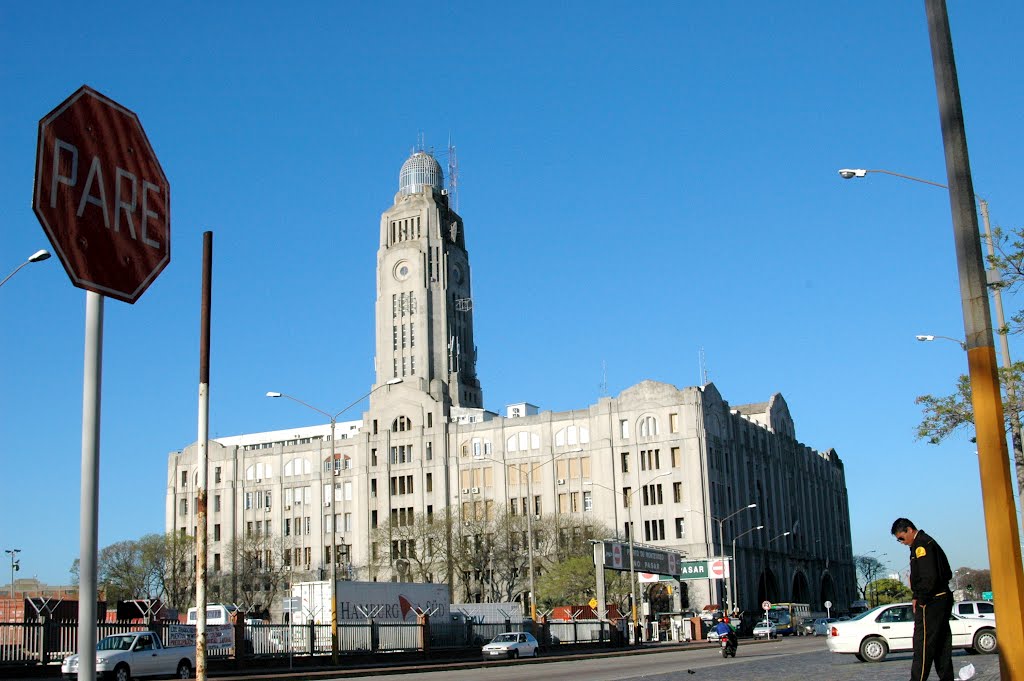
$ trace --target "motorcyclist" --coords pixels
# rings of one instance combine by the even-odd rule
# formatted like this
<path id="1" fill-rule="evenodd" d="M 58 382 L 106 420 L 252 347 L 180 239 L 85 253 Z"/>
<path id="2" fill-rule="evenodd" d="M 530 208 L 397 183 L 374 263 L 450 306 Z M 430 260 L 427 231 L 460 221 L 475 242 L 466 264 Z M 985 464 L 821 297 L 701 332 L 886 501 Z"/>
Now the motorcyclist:
<path id="1" fill-rule="evenodd" d="M 725 636 L 728 640 L 730 645 L 734 647 L 738 647 L 738 638 L 734 628 L 731 624 L 729 616 L 724 616 L 715 627 L 714 630 L 720 637 Z"/>

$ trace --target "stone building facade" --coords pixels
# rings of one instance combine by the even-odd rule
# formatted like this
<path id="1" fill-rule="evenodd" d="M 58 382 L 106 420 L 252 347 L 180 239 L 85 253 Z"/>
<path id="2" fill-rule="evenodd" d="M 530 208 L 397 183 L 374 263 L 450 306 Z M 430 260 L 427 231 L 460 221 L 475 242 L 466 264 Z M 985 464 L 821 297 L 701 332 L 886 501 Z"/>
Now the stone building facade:
<path id="1" fill-rule="evenodd" d="M 713 384 L 680 388 L 649 379 L 582 409 L 563 412 L 542 411 L 528 402 L 507 406 L 503 415 L 484 409 L 474 341 L 470 264 L 462 218 L 450 207 L 439 164 L 429 153 L 418 151 L 403 164 L 393 206 L 382 215 L 378 255 L 376 317 L 376 377 L 363 418 L 332 427 L 325 425 L 216 439 L 209 444 L 209 566 L 215 573 L 236 571 L 238 558 L 230 540 L 253 535 L 279 538 L 280 555 L 268 551 L 265 560 L 281 562 L 304 575 L 325 578 L 333 571 L 358 580 L 400 578 L 404 544 L 381 545 L 379 527 L 410 525 L 423 518 L 453 519 L 450 532 L 457 534 L 462 520 L 492 517 L 495 513 L 576 518 L 606 527 L 611 535 L 683 554 L 688 560 L 731 555 L 734 541 L 733 585 L 738 608 L 755 611 L 762 600 L 808 602 L 817 611 L 827 599 L 842 611 L 856 596 L 844 467 L 835 450 L 819 452 L 799 443 L 787 404 L 779 393 L 762 403 L 730 406 Z M 194 534 L 198 447 L 194 444 L 169 455 L 166 530 Z M 686 583 L 689 606 L 696 608 L 722 599 L 717 580 Z M 476 579 L 472 576 L 434 574 L 433 581 Z"/>

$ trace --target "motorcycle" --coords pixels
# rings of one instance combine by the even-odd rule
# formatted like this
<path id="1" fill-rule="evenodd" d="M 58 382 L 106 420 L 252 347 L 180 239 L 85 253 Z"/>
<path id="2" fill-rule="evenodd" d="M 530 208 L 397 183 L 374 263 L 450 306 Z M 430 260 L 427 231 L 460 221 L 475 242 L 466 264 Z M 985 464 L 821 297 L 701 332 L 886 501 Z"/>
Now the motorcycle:
<path id="1" fill-rule="evenodd" d="M 736 639 L 732 636 L 724 635 L 720 637 L 720 645 L 723 658 L 734 657 L 736 656 L 737 646 Z"/>

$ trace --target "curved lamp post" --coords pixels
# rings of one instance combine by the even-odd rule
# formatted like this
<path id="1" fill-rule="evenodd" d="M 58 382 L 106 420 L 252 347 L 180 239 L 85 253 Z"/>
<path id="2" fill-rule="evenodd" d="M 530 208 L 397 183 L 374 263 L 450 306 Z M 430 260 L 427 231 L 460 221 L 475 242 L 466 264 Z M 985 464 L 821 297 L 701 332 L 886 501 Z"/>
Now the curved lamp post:
<path id="1" fill-rule="evenodd" d="M 17 267 L 0 282 L 0 286 L 1 286 L 14 276 L 19 271 L 28 264 L 42 261 L 51 257 L 50 252 L 44 249 L 40 249 L 31 255 L 27 260 L 23 262 Z"/>
<path id="2" fill-rule="evenodd" d="M 735 567 L 736 563 L 735 559 L 736 551 L 736 543 L 739 538 L 756 531 L 762 530 L 765 526 L 759 525 L 735 536 L 732 541 L 732 552 L 731 556 L 732 560 L 732 567 Z M 734 601 L 730 603 L 730 611 L 734 611 L 739 599 L 738 588 L 739 584 L 738 581 L 733 589 L 732 588 Z M 732 576 L 730 582 L 734 579 Z"/>
<path id="3" fill-rule="evenodd" d="M 335 464 L 335 430 L 338 417 L 370 396 L 382 387 L 395 385 L 403 382 L 403 378 L 399 377 L 389 380 L 379 385 L 341 410 L 333 414 L 313 406 L 293 396 L 278 392 L 267 392 L 265 397 L 274 398 L 286 398 L 298 403 L 329 418 L 330 422 L 331 446 L 331 461 L 332 469 Z M 337 523 L 333 523 L 332 528 L 332 562 L 331 617 L 332 649 L 332 664 L 338 664 L 339 644 L 337 626 L 337 566 L 339 558 L 336 545 Z"/>
<path id="4" fill-rule="evenodd" d="M 958 344 L 962 350 L 966 351 L 967 347 L 965 342 L 961 340 L 947 336 L 926 334 L 916 335 L 916 340 L 922 342 L 931 342 L 937 339 L 944 339 Z"/>
<path id="5" fill-rule="evenodd" d="M 717 521 L 719 528 L 719 545 L 721 550 L 724 551 L 723 529 L 724 522 L 744 511 L 758 507 L 756 503 L 751 503 L 720 519 L 711 515 L 712 520 Z M 730 565 L 729 576 L 727 582 L 726 600 L 727 604 L 732 602 L 733 581 L 732 571 L 733 565 Z"/>
<path id="6" fill-rule="evenodd" d="M 632 522 L 632 509 L 634 504 L 630 501 L 628 506 L 629 512 L 628 520 L 629 524 L 628 541 L 628 546 L 630 570 L 631 598 L 632 602 L 631 613 L 634 631 L 638 625 L 636 579 L 635 575 L 634 556 L 634 537 L 636 529 Z M 657 479 L 671 475 L 669 471 L 648 479 L 645 483 L 646 486 Z M 641 485 L 630 492 L 626 499 L 631 500 L 645 485 Z M 595 483 L 591 481 L 589 484 L 594 485 L 608 489 L 614 493 L 614 490 L 600 483 Z M 642 513 L 639 521 L 642 523 Z"/>

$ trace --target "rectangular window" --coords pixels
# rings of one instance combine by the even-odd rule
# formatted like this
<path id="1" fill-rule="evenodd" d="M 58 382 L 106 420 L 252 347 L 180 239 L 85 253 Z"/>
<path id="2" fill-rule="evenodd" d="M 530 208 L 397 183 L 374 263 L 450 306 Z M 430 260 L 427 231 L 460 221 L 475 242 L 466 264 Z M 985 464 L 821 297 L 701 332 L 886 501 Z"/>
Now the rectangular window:
<path id="1" fill-rule="evenodd" d="M 567 513 L 569 510 L 569 505 L 568 494 L 562 493 L 558 495 L 558 507 L 559 513 Z"/>
<path id="2" fill-rule="evenodd" d="M 332 534 L 333 519 L 333 515 L 328 514 L 323 516 L 323 526 L 325 534 Z"/>
<path id="3" fill-rule="evenodd" d="M 370 479 L 370 496 L 373 498 L 377 497 L 377 479 Z"/>
<path id="4" fill-rule="evenodd" d="M 590 480 L 591 476 L 591 456 L 582 456 L 580 460 L 581 475 L 583 480 Z"/>
<path id="5" fill-rule="evenodd" d="M 353 489 L 352 482 L 347 480 L 344 484 L 344 497 L 345 501 L 351 501 L 353 497 L 352 498 Z"/>
<path id="6" fill-rule="evenodd" d="M 378 510 L 372 510 L 371 512 L 370 523 L 371 529 L 376 529 L 378 526 Z"/>
<path id="7" fill-rule="evenodd" d="M 221 541 L 221 526 L 219 523 L 214 525 L 214 541 Z"/>
<path id="8" fill-rule="evenodd" d="M 433 460 L 432 451 L 432 442 L 428 441 L 425 446 L 426 448 L 426 460 Z M 428 418 L 430 415 L 428 413 Z"/>
<path id="9" fill-rule="evenodd" d="M 677 468 L 681 465 L 680 456 L 680 447 L 672 447 L 670 452 L 671 454 L 671 465 L 673 468 Z"/>
<path id="10" fill-rule="evenodd" d="M 675 518 L 676 538 L 679 539 L 685 539 L 685 518 Z"/>
<path id="11" fill-rule="evenodd" d="M 372 466 L 376 466 L 378 465 L 377 454 L 377 449 L 372 447 L 371 452 L 371 464 Z"/>
<path id="12" fill-rule="evenodd" d="M 253 505 L 253 496 L 252 492 L 246 492 L 244 498 L 244 508 L 247 510 L 252 509 Z"/>
<path id="13" fill-rule="evenodd" d="M 619 421 L 620 431 L 620 437 L 623 439 L 629 439 L 629 431 L 628 420 L 623 419 Z"/>
<path id="14" fill-rule="evenodd" d="M 673 499 L 674 503 L 682 503 L 682 486 L 681 482 L 673 482 Z"/>
<path id="15" fill-rule="evenodd" d="M 631 491 L 632 491 L 630 487 L 623 487 L 622 490 L 623 508 L 630 508 L 631 504 L 630 502 L 631 498 Z"/>
<path id="16" fill-rule="evenodd" d="M 678 413 L 671 413 L 669 416 L 669 425 L 671 433 L 678 433 Z"/>
<path id="17" fill-rule="evenodd" d="M 221 495 L 217 494 L 214 498 L 214 512 L 221 512 Z"/>
<path id="18" fill-rule="evenodd" d="M 428 412 L 427 415 L 427 426 L 428 428 L 432 427 L 432 416 L 433 416 L 432 412 Z"/>
<path id="19" fill-rule="evenodd" d="M 188 472 L 184 470 L 182 471 L 181 472 L 181 487 L 183 488 L 187 487 L 188 476 Z"/>
<path id="20" fill-rule="evenodd" d="M 623 473 L 629 473 L 629 452 L 621 452 L 621 469 Z"/>
<path id="21" fill-rule="evenodd" d="M 575 513 L 580 511 L 579 500 L 579 492 L 570 492 L 570 506 L 571 512 Z"/>
<path id="22" fill-rule="evenodd" d="M 217 552 L 214 556 L 214 571 L 218 573 L 221 569 L 221 555 Z"/>
<path id="23" fill-rule="evenodd" d="M 220 483 L 221 481 L 221 467 L 216 467 L 215 470 L 215 483 Z"/>
<path id="24" fill-rule="evenodd" d="M 284 523 L 284 536 L 291 536 L 291 518 L 285 518 Z"/>
<path id="25" fill-rule="evenodd" d="M 593 509 L 593 500 L 591 491 L 583 491 L 583 508 L 584 512 L 591 512 Z"/>
<path id="26" fill-rule="evenodd" d="M 432 492 L 433 487 L 432 480 L 432 473 L 427 473 L 425 482 L 426 486 L 426 492 Z"/>
<path id="27" fill-rule="evenodd" d="M 344 520 L 343 531 L 348 532 L 352 531 L 352 513 L 347 511 L 344 515 Z"/>

